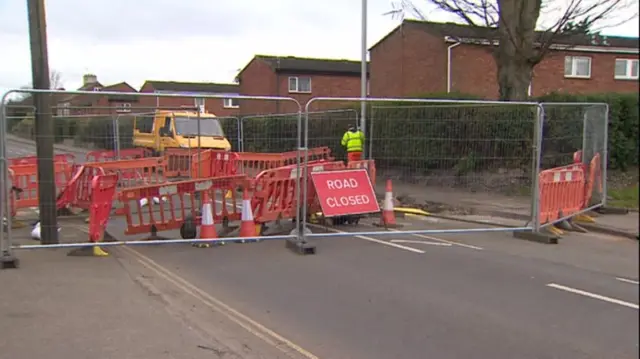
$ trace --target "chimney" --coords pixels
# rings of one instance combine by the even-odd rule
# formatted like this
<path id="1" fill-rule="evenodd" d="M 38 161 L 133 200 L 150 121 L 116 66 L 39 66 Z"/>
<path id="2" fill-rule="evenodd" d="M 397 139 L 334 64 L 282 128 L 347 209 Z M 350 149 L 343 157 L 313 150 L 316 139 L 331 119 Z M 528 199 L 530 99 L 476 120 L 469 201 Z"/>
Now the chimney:
<path id="1" fill-rule="evenodd" d="M 91 84 L 97 83 L 97 76 L 93 74 L 87 74 L 83 75 L 83 86 L 85 86 Z"/>

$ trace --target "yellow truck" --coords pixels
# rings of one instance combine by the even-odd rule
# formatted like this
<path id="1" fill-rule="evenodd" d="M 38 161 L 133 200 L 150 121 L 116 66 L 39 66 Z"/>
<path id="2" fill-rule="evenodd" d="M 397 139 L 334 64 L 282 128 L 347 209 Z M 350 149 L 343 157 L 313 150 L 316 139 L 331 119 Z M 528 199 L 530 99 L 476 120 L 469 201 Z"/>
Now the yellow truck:
<path id="1" fill-rule="evenodd" d="M 198 148 L 215 149 L 229 151 L 232 146 L 226 137 L 219 121 L 215 115 L 208 113 L 200 113 L 189 111 L 174 111 L 158 110 L 153 113 L 137 115 L 134 119 L 133 134 L 133 146 L 151 149 L 155 154 L 159 154 L 170 148 Z M 198 132 L 198 121 L 200 127 Z"/>

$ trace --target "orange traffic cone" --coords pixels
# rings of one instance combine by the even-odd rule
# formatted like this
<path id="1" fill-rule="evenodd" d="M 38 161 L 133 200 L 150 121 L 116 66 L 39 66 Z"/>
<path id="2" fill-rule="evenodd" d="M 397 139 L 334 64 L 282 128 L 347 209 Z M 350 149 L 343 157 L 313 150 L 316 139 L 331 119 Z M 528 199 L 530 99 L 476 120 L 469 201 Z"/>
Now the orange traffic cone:
<path id="1" fill-rule="evenodd" d="M 248 192 L 245 188 L 243 191 L 243 196 L 241 218 L 241 222 L 239 236 L 242 237 L 256 237 L 257 235 L 256 226 L 253 215 L 252 210 L 251 203 Z M 246 241 L 242 241 L 243 244 Z"/>
<path id="2" fill-rule="evenodd" d="M 203 196 L 202 217 L 200 229 L 200 239 L 209 239 L 218 238 L 217 233 L 215 227 L 213 216 L 213 210 L 212 201 L 207 191 L 203 191 Z M 197 247 L 210 247 L 210 243 L 197 243 Z"/>
<path id="3" fill-rule="evenodd" d="M 381 212 L 381 218 L 380 223 L 375 225 L 387 228 L 392 228 L 401 227 L 397 223 L 395 217 L 394 208 L 392 187 L 392 183 L 390 179 L 386 183 L 385 194 L 382 211 Z"/>

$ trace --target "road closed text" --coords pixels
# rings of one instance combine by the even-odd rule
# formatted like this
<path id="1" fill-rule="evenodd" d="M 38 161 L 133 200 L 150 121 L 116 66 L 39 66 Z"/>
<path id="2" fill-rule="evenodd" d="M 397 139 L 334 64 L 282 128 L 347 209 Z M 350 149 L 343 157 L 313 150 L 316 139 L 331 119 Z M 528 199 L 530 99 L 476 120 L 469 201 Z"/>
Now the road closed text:
<path id="1" fill-rule="evenodd" d="M 319 172 L 313 172 L 311 175 L 324 215 L 328 217 L 353 214 L 358 214 L 376 212 L 380 210 L 368 174 L 365 170 L 356 170 L 337 171 Z"/>
<path id="2" fill-rule="evenodd" d="M 340 207 L 360 205 L 365 205 L 370 203 L 371 199 L 366 195 L 349 195 L 351 196 L 331 197 L 326 198 L 326 203 L 330 208 Z"/>

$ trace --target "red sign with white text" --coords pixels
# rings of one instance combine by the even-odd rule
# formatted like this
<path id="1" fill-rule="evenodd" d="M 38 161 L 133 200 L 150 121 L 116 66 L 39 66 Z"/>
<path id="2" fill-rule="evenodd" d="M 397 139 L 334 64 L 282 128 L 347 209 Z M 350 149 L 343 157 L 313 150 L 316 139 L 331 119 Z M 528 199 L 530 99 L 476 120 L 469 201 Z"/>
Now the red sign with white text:
<path id="1" fill-rule="evenodd" d="M 368 173 L 365 169 L 352 170 L 315 172 L 310 173 L 321 207 L 324 216 L 329 217 L 360 214 L 376 212 L 380 211 Z"/>

